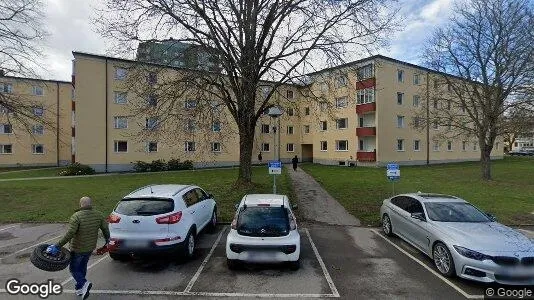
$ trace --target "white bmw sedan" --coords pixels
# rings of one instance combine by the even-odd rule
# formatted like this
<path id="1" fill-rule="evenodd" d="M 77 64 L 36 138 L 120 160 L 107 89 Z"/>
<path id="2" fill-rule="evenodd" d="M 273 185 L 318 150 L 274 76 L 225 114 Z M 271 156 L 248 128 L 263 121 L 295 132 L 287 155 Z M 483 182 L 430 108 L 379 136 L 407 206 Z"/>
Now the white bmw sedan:
<path id="1" fill-rule="evenodd" d="M 245 196 L 237 206 L 237 210 L 226 242 L 226 252 L 228 267 L 233 270 L 241 262 L 264 263 L 279 263 L 284 262 L 289 263 L 292 269 L 298 269 L 300 260 L 300 237 L 297 227 L 296 220 L 288 199 L 286 195 L 264 194 L 251 194 Z"/>
<path id="2" fill-rule="evenodd" d="M 516 285 L 534 285 L 534 242 L 520 232 L 496 222 L 494 217 L 483 212 L 464 200 L 453 196 L 434 194 L 413 193 L 400 195 L 384 200 L 380 213 L 385 235 L 396 235 L 417 248 L 432 259 L 438 271 L 445 276 L 457 276 L 467 279 L 487 283 L 497 282 L 501 284 Z"/>

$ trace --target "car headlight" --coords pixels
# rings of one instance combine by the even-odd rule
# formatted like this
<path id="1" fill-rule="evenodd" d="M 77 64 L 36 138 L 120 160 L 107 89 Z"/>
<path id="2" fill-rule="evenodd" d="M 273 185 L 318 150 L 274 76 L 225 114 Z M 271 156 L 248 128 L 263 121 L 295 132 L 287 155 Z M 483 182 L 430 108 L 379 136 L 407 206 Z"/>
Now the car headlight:
<path id="1" fill-rule="evenodd" d="M 475 251 L 462 247 L 454 245 L 455 246 L 453 246 L 458 253 L 465 257 L 472 259 L 481 261 L 486 260 L 491 260 L 492 258 L 491 256 L 483 254 L 479 252 Z"/>

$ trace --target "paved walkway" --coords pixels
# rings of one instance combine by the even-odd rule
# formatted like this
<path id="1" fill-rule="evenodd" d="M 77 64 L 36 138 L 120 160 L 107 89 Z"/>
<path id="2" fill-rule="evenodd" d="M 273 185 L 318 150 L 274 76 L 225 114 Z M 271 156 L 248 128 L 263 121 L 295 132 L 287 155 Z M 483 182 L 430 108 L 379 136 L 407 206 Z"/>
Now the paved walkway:
<path id="1" fill-rule="evenodd" d="M 301 215 L 307 220 L 311 220 L 328 224 L 335 225 L 360 226 L 360 221 L 346 211 L 344 207 L 336 201 L 333 197 L 328 194 L 314 178 L 303 171 L 302 169 L 298 168 L 296 172 L 291 169 L 293 168 L 288 168 L 288 172 L 292 180 L 292 184 L 299 201 L 299 210 Z"/>

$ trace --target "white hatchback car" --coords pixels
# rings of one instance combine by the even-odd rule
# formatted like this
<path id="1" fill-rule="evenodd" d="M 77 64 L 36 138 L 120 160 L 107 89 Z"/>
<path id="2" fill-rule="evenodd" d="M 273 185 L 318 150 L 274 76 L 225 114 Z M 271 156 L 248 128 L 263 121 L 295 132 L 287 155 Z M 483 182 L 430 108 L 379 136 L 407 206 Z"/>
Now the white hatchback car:
<path id="1" fill-rule="evenodd" d="M 300 236 L 298 231 L 295 217 L 293 213 L 287 196 L 271 194 L 246 194 L 237 206 L 237 211 L 227 238 L 226 247 L 227 264 L 230 269 L 236 268 L 239 262 L 268 263 L 276 263 L 285 262 L 289 263 L 292 269 L 298 269 L 300 265 Z"/>
<path id="2" fill-rule="evenodd" d="M 111 238 L 110 243 L 111 248 L 110 253 L 111 258 L 117 260 L 124 260 L 131 256 L 169 253 L 174 254 L 178 253 L 180 257 L 190 258 L 194 256 L 195 246 L 195 239 L 198 233 L 205 228 L 215 229 L 217 221 L 217 207 L 212 195 L 207 193 L 202 189 L 196 186 L 186 185 L 152 185 L 138 189 L 124 197 L 117 205 L 109 217 Z"/>

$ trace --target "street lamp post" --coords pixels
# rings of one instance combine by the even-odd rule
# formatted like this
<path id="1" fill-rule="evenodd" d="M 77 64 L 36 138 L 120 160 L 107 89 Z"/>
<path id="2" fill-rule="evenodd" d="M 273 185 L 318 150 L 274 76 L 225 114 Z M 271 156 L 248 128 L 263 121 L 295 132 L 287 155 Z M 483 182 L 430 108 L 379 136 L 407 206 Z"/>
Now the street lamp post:
<path id="1" fill-rule="evenodd" d="M 280 161 L 280 122 L 279 118 L 283 113 L 283 112 L 279 107 L 275 106 L 275 107 L 270 107 L 267 114 L 275 121 L 273 140 L 273 146 L 276 145 L 278 146 L 272 148 L 275 152 L 274 158 L 276 161 Z M 273 192 L 275 195 L 277 190 L 276 185 L 276 176 L 277 175 L 273 174 Z M 276 134 L 278 134 L 278 144 L 276 141 Z"/>

